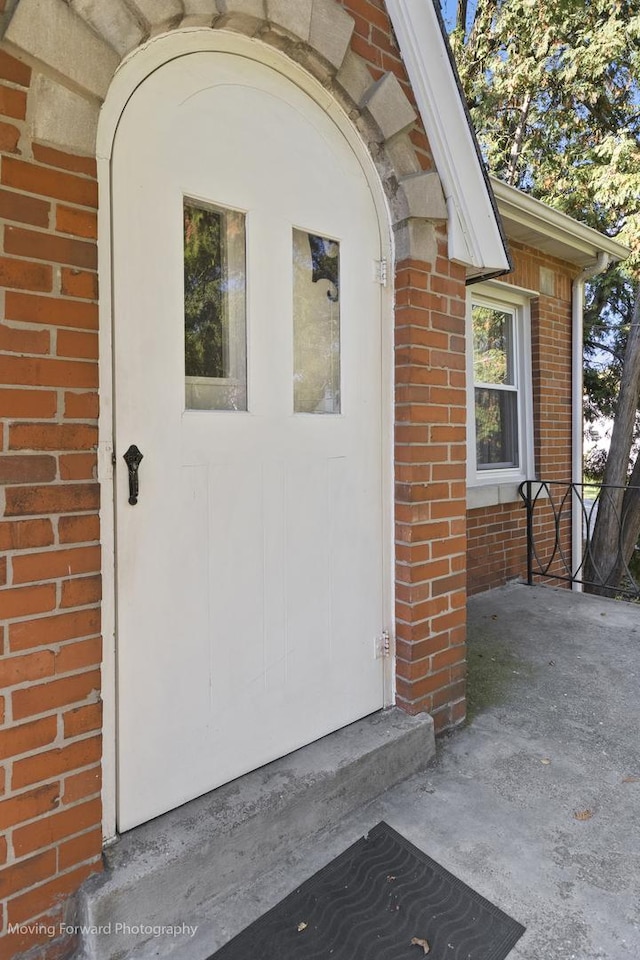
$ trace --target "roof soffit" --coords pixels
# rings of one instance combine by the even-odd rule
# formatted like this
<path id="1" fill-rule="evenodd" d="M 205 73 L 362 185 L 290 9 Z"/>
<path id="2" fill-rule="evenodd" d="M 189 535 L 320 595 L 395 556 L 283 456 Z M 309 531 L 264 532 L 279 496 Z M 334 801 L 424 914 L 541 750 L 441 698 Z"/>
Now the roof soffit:
<path id="1" fill-rule="evenodd" d="M 627 247 L 521 191 L 492 177 L 491 184 L 508 238 L 532 247 L 550 255 L 582 267 L 594 262 L 600 253 L 604 253 L 613 261 L 623 260 L 631 253 Z"/>

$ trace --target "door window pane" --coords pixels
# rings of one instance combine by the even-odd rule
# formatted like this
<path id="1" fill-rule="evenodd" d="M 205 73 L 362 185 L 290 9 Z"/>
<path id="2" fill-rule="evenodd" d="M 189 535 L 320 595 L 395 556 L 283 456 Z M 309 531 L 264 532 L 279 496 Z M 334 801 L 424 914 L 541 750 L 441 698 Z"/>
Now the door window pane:
<path id="1" fill-rule="evenodd" d="M 340 253 L 338 241 L 294 229 L 293 234 L 293 334 L 294 356 L 294 411 L 298 413 L 325 414 L 336 414 L 341 412 L 340 387 Z"/>
<path id="2" fill-rule="evenodd" d="M 486 388 L 475 388 L 476 445 L 477 463 L 478 470 L 501 467 L 515 467 L 519 466 L 518 451 L 517 410 L 517 393 L 513 391 L 497 390 Z"/>
<path id="3" fill-rule="evenodd" d="M 187 409 L 247 410 L 246 369 L 246 317 L 245 214 L 184 199 L 184 295 L 185 317 L 185 397 Z"/>

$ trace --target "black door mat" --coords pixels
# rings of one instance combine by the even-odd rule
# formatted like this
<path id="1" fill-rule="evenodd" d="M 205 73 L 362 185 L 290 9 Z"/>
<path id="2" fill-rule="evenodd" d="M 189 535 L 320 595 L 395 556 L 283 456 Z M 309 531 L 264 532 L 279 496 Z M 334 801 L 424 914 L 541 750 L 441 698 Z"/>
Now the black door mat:
<path id="1" fill-rule="evenodd" d="M 384 960 L 421 960 L 428 951 L 430 960 L 504 960 L 526 929 L 447 871 L 382 821 L 362 838 L 214 954 L 209 960 Z"/>

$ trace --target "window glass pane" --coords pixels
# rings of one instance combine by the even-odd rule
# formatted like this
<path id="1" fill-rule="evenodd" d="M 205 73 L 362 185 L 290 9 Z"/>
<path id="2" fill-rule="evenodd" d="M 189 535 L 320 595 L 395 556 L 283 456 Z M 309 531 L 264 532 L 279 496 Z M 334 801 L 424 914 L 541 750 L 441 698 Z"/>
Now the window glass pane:
<path id="1" fill-rule="evenodd" d="M 185 198 L 184 205 L 184 276 L 186 409 L 246 410 L 245 216 L 239 212 L 208 206 Z"/>
<path id="2" fill-rule="evenodd" d="M 340 365 L 339 242 L 295 229 L 293 235 L 294 411 L 300 413 L 331 414 L 340 413 Z"/>
<path id="3" fill-rule="evenodd" d="M 515 391 L 495 390 L 484 388 L 475 388 L 476 445 L 477 467 L 481 469 L 504 467 L 518 467 L 519 461 L 517 426 L 517 395 Z"/>
<path id="4" fill-rule="evenodd" d="M 511 314 L 484 306 L 474 305 L 472 313 L 473 323 L 474 376 L 475 382 L 514 385 L 513 343 L 513 318 Z"/>

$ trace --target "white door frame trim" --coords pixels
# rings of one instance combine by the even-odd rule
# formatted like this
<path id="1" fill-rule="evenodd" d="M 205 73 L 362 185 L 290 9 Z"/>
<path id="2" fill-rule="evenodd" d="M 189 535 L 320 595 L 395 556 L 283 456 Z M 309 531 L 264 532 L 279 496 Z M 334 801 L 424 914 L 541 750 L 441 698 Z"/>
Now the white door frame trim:
<path id="1" fill-rule="evenodd" d="M 258 41 L 233 33 L 203 28 L 192 28 L 155 37 L 126 57 L 115 74 L 100 114 L 96 150 L 99 190 L 98 230 L 99 270 L 99 353 L 100 405 L 98 459 L 98 477 L 101 489 L 100 523 L 101 527 L 103 600 L 102 612 L 103 658 L 102 664 L 103 744 L 102 774 L 103 836 L 106 842 L 116 837 L 116 761 L 117 739 L 116 694 L 116 641 L 115 520 L 113 472 L 114 450 L 114 378 L 113 361 L 112 242 L 111 153 L 118 124 L 127 102 L 137 88 L 151 73 L 170 60 L 196 52 L 225 52 L 247 57 L 271 67 L 292 81 L 322 107 L 343 134 L 359 160 L 371 189 L 380 224 L 382 248 L 388 263 L 394 263 L 390 212 L 379 176 L 368 149 L 342 108 L 327 90 L 300 66 L 278 51 Z M 393 285 L 391 281 L 382 291 L 382 396 L 383 410 L 382 437 L 383 453 L 382 476 L 383 501 L 382 505 L 385 594 L 383 599 L 387 629 L 394 638 L 394 582 L 395 574 L 393 520 L 393 437 L 394 417 L 393 394 L 394 369 L 393 358 Z M 395 656 L 392 642 L 392 655 L 385 665 L 385 705 L 393 704 L 395 695 Z"/>

